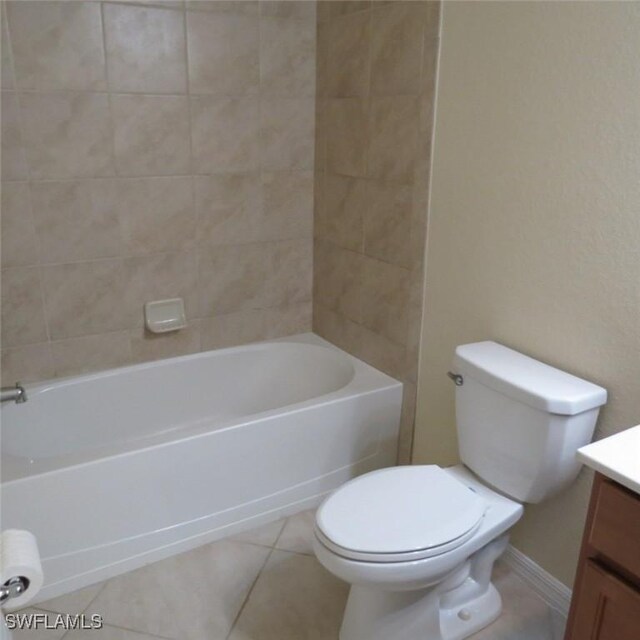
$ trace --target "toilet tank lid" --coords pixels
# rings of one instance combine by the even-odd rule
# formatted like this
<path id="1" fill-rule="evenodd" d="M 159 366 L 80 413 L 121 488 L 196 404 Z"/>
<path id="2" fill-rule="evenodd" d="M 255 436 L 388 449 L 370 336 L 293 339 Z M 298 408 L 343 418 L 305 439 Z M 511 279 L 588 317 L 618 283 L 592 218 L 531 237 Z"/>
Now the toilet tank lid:
<path id="1" fill-rule="evenodd" d="M 574 415 L 604 405 L 607 399 L 607 391 L 599 386 L 560 370 L 492 341 L 484 341 L 456 347 L 454 362 L 456 372 L 474 379 L 482 384 L 534 408 L 554 414 L 565 415 Z"/>

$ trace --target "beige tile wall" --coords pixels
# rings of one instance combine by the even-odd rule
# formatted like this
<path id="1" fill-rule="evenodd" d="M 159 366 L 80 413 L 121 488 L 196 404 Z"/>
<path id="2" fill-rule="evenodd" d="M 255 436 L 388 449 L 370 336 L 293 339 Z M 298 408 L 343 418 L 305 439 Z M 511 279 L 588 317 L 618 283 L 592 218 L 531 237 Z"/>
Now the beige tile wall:
<path id="1" fill-rule="evenodd" d="M 322 2 L 318 4 L 317 71 L 313 328 L 321 335 L 405 383 L 399 460 L 407 463 L 411 455 L 422 304 L 423 277 L 436 64 L 439 40 L 439 3 L 422 1 L 375 2 Z"/>
<path id="2" fill-rule="evenodd" d="M 194 2 L 133 1 L 121 2 L 2 2 L 2 369 L 5 382 L 32 381 L 309 330 L 311 325 L 316 6 L 311 2 L 202 1 Z M 176 296 L 185 300 L 190 328 L 174 334 L 155 337 L 144 332 L 142 311 L 145 301 Z"/>

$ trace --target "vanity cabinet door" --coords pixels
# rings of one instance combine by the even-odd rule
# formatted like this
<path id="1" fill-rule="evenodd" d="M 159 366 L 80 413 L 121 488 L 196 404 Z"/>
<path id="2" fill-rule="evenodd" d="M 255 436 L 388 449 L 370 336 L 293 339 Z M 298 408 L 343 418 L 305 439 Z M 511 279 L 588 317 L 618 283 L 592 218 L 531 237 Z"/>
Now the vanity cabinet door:
<path id="1" fill-rule="evenodd" d="M 573 626 L 567 636 L 567 640 L 637 640 L 640 636 L 640 592 L 591 561 L 587 560 L 578 593 L 576 595 L 576 608 Z"/>

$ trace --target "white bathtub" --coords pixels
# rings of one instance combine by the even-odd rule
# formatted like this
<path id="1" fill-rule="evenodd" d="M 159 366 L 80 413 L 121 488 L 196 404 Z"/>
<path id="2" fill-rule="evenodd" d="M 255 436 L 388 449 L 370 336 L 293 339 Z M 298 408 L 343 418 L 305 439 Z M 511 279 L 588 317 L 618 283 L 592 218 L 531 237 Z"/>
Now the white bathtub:
<path id="1" fill-rule="evenodd" d="M 2 528 L 25 528 L 38 537 L 46 582 L 35 602 L 42 601 L 194 547 L 316 505 L 324 495 L 358 473 L 395 463 L 402 390 L 401 384 L 310 333 L 282 340 L 213 351 L 29 386 L 27 404 L 5 404 L 2 410 Z"/>

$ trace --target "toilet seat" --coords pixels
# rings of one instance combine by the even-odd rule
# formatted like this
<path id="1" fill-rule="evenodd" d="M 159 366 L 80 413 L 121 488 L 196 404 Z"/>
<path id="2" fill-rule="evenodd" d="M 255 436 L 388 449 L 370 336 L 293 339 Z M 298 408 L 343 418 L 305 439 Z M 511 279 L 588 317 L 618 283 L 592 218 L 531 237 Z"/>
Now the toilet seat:
<path id="1" fill-rule="evenodd" d="M 325 547 L 345 558 L 370 562 L 398 562 L 416 560 L 436 556 L 455 549 L 471 538 L 481 525 L 488 503 L 472 489 L 434 465 L 387 468 L 366 474 L 348 482 L 328 498 L 319 508 L 316 517 L 316 536 Z"/>

